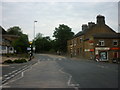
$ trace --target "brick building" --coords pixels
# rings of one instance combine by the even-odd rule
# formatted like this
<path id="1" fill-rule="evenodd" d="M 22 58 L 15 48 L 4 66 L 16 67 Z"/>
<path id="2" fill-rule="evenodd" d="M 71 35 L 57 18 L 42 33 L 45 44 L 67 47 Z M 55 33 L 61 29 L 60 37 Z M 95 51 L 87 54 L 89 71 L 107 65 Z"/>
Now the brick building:
<path id="1" fill-rule="evenodd" d="M 68 54 L 73 56 L 77 56 L 89 59 L 93 59 L 92 60 L 96 58 L 99 58 L 99 60 L 104 61 L 112 60 L 112 59 L 116 58 L 120 58 L 120 37 L 119 33 L 117 33 L 107 25 L 105 23 L 105 17 L 101 15 L 99 15 L 96 17 L 97 21 L 96 19 L 96 24 L 93 22 L 88 22 L 88 26 L 87 24 L 83 24 L 82 27 L 82 31 L 78 32 L 73 38 L 67 41 Z"/>

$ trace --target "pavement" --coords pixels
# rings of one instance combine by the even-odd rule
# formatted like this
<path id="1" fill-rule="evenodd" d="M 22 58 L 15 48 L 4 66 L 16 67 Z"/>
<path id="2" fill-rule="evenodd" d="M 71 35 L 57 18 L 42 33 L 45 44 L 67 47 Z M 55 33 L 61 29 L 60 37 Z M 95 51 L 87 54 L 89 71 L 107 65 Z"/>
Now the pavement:
<path id="1" fill-rule="evenodd" d="M 83 89 L 81 88 L 118 88 L 118 65 L 116 64 L 105 63 L 92 61 L 88 60 L 81 59 L 77 60 L 71 58 L 67 58 L 63 56 L 52 55 L 48 54 L 37 54 L 36 56 L 35 54 L 35 59 L 34 59 L 28 63 L 19 65 L 7 66 L 3 67 L 3 75 L 8 75 L 9 73 L 14 71 L 16 74 L 15 70 L 17 69 L 17 75 L 13 74 L 13 77 L 6 82 L 1 86 L 4 88 L 39 88 L 71 88 L 75 90 L 78 90 L 79 88 Z M 14 67 L 15 68 L 10 68 L 10 67 Z M 23 69 L 20 69 L 21 68 Z M 19 69 L 21 70 L 18 70 Z"/>

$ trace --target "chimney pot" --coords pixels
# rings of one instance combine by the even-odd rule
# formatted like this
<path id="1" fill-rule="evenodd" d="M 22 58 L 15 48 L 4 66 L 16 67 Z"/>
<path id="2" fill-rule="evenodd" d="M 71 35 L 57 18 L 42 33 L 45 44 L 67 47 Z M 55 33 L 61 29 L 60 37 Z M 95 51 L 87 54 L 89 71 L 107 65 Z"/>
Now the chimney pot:
<path id="1" fill-rule="evenodd" d="M 105 24 L 105 17 L 101 15 L 98 15 L 97 18 L 97 24 Z"/>

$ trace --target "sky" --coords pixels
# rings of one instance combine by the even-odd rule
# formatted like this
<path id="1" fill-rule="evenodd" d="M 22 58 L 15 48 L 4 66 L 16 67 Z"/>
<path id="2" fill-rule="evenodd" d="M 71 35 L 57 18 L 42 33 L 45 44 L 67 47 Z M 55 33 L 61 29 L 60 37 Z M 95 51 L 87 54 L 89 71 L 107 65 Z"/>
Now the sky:
<path id="1" fill-rule="evenodd" d="M 41 33 L 45 36 L 50 36 L 53 40 L 54 38 L 52 37 L 56 26 L 57 28 L 59 25 L 60 24 L 64 24 L 69 26 L 75 34 L 80 31 L 81 31 L 81 28 L 82 24 L 88 24 L 88 22 L 92 22 L 91 21 L 96 23 L 96 18 L 98 14 L 105 16 L 105 20 L 107 25 L 117 32 L 118 32 L 118 19 L 119 21 L 118 16 L 118 4 L 117 0 L 114 1 L 112 0 L 108 2 L 108 0 L 106 0 L 99 2 L 99 0 L 95 0 L 91 2 L 92 1 L 88 0 L 90 2 L 85 2 L 74 0 L 75 1 L 70 0 L 64 1 L 64 0 L 60 2 L 55 0 L 49 1 L 44 0 L 44 2 L 41 0 L 42 1 L 34 0 L 35 1 L 31 0 L 27 1 L 23 0 L 19 1 L 18 0 L 14 0 L 8 1 L 10 0 L 4 0 L 0 5 L 0 10 L 2 14 L 0 16 L 1 19 L 0 24 L 6 30 L 11 27 L 15 26 L 19 26 L 23 32 L 29 36 L 29 40 L 32 40 L 34 37 L 34 23 L 35 25 L 35 34 L 40 33 Z M 35 23 L 34 22 L 34 21 L 39 21 Z"/>

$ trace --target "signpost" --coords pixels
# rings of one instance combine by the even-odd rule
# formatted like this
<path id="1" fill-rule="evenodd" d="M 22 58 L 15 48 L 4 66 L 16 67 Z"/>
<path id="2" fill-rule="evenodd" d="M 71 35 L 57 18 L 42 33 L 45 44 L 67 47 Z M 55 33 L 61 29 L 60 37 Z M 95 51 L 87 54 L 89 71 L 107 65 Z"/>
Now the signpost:
<path id="1" fill-rule="evenodd" d="M 29 42 L 30 47 L 27 48 L 28 52 L 29 50 L 30 59 L 29 59 L 30 61 L 33 55 L 32 45 L 32 41 Z"/>

